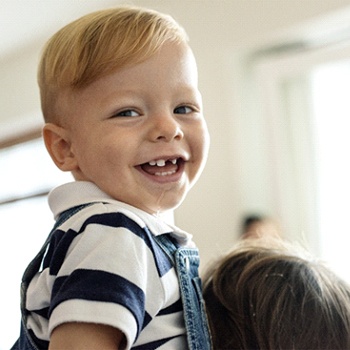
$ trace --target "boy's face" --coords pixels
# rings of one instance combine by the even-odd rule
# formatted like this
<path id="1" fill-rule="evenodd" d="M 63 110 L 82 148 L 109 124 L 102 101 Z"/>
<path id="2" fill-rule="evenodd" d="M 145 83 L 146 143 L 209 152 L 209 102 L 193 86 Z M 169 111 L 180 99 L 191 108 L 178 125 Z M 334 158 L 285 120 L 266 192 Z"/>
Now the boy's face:
<path id="1" fill-rule="evenodd" d="M 209 139 L 206 124 L 203 118 L 201 96 L 197 87 L 197 70 L 195 61 L 191 51 L 186 44 L 166 43 L 160 51 L 142 63 L 125 67 L 112 74 L 98 80 L 79 92 L 75 92 L 69 100 L 69 112 L 64 119 L 62 127 L 66 130 L 66 135 L 71 154 L 74 158 L 74 166 L 70 169 L 77 180 L 91 181 L 112 197 L 151 213 L 172 209 L 179 205 L 201 172 L 207 157 Z"/>

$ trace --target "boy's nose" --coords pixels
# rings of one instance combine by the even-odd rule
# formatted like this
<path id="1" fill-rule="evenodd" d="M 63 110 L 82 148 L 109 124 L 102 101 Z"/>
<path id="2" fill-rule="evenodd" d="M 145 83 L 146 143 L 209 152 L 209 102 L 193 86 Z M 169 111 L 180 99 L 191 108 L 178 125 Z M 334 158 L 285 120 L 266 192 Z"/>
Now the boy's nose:
<path id="1" fill-rule="evenodd" d="M 184 134 L 180 124 L 173 115 L 169 114 L 163 114 L 158 116 L 154 116 L 152 126 L 151 132 L 151 136 L 153 141 L 164 141 L 168 142 L 175 139 L 179 140 L 183 138 Z"/>

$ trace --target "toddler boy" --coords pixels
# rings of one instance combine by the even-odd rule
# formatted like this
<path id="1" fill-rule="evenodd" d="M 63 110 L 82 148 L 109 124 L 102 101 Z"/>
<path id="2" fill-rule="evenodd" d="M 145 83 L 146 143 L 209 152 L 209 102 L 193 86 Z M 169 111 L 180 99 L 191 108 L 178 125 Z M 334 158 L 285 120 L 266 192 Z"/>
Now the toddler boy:
<path id="1" fill-rule="evenodd" d="M 75 181 L 56 188 L 49 194 L 49 203 L 57 222 L 42 250 L 29 266 L 24 274 L 22 286 L 22 321 L 21 336 L 12 349 L 210 349 L 210 342 L 198 275 L 199 256 L 189 234 L 161 220 L 160 214 L 177 207 L 200 175 L 207 157 L 209 138 L 202 112 L 201 96 L 198 90 L 196 63 L 185 32 L 171 17 L 154 11 L 132 7 L 122 7 L 95 12 L 66 25 L 50 39 L 43 52 L 38 75 L 43 115 L 46 123 L 42 131 L 47 149 L 58 168 L 72 173 Z"/>

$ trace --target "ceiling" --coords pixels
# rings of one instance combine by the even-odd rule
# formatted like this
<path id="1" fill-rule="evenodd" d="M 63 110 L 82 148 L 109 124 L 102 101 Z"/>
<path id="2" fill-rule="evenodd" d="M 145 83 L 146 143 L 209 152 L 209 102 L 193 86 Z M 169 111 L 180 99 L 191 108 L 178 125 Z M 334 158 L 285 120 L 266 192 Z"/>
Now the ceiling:
<path id="1" fill-rule="evenodd" d="M 291 0 L 142 0 L 127 1 L 123 0 L 0 0 L 0 60 L 15 54 L 22 48 L 35 45 L 41 47 L 51 35 L 64 25 L 86 13 L 106 7 L 111 7 L 123 3 L 132 3 L 144 6 L 150 6 L 172 14 L 183 21 L 191 23 L 202 21 L 211 32 L 216 30 L 218 26 L 221 30 L 220 40 L 226 39 L 237 43 L 241 41 L 244 45 L 248 40 L 259 42 L 262 34 L 271 30 L 281 34 L 283 33 L 275 30 L 296 21 L 301 23 L 310 16 L 319 13 L 339 10 L 347 16 L 341 21 L 348 26 L 349 20 L 349 11 L 344 11 L 345 6 L 350 4 L 349 0 Z M 337 11 L 337 21 L 341 18 Z M 221 34 L 230 32 L 230 36 Z"/>

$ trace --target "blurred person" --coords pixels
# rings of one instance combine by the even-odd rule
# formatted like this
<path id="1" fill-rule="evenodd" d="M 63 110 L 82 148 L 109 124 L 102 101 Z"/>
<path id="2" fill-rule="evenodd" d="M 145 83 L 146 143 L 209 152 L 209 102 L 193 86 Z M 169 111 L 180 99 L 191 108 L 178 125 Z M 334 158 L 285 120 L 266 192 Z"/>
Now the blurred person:
<path id="1" fill-rule="evenodd" d="M 280 226 L 278 222 L 269 217 L 261 215 L 251 215 L 244 217 L 241 230 L 241 239 L 252 238 L 260 238 L 264 236 L 268 236 L 272 237 L 277 238 L 282 236 Z"/>

